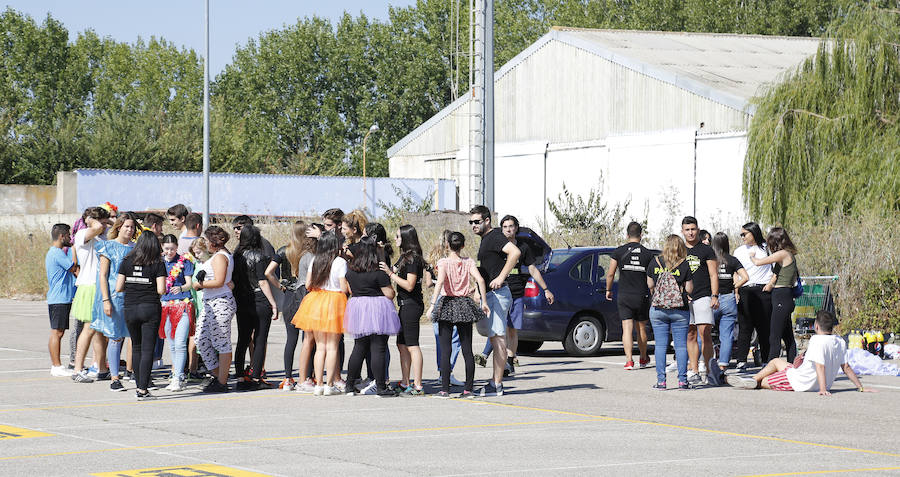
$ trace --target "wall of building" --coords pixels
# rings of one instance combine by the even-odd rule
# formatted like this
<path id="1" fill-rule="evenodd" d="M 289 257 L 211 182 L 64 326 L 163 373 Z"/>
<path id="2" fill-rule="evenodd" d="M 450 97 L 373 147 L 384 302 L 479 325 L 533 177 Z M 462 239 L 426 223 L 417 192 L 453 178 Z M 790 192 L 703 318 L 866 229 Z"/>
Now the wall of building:
<path id="1" fill-rule="evenodd" d="M 0 186 L 0 204 L 2 204 L 2 215 L 28 214 L 47 213 L 56 211 L 56 186 L 50 185 L 27 185 L 5 184 Z"/>

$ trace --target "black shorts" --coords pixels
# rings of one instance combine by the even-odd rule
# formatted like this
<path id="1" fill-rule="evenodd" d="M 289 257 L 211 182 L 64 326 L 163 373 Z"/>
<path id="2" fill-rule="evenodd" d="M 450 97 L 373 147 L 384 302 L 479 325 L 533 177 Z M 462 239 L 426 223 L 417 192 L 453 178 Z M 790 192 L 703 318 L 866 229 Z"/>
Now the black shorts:
<path id="1" fill-rule="evenodd" d="M 619 294 L 617 297 L 617 305 L 619 316 L 621 320 L 627 320 L 631 319 L 639 321 L 645 321 L 649 320 L 650 301 L 649 296 L 632 294 Z"/>
<path id="2" fill-rule="evenodd" d="M 72 304 L 70 302 L 65 304 L 48 304 L 50 324 L 51 329 L 58 330 L 65 330 L 69 329 L 69 317 Z"/>
<path id="3" fill-rule="evenodd" d="M 401 329 L 397 336 L 397 344 L 408 346 L 419 346 L 420 320 L 424 311 L 424 304 L 412 300 L 408 301 L 404 300 L 399 309 L 399 314 Z"/>

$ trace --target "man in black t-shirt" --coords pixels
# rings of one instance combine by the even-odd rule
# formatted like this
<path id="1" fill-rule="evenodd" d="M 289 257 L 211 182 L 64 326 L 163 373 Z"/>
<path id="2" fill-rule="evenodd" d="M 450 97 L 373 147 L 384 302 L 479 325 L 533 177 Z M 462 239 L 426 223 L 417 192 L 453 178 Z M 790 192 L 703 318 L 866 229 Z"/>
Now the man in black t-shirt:
<path id="1" fill-rule="evenodd" d="M 503 396 L 502 380 L 507 361 L 506 342 L 506 323 L 512 300 L 511 292 L 506 281 L 509 274 L 520 258 L 521 252 L 516 245 L 509 241 L 503 234 L 501 228 L 491 228 L 491 212 L 487 207 L 480 205 L 471 209 L 469 222 L 474 233 L 482 238 L 477 256 L 479 271 L 487 284 L 488 290 L 487 295 L 484 299 L 490 310 L 488 318 L 489 331 L 488 336 L 494 348 L 493 363 L 493 381 L 480 390 L 479 394 L 483 396 Z"/>
<path id="2" fill-rule="evenodd" d="M 688 337 L 689 369 L 687 375 L 688 383 L 694 385 L 707 383 L 708 364 L 714 353 L 711 332 L 715 322 L 713 311 L 718 308 L 718 263 L 714 252 L 711 247 L 701 242 L 697 220 L 691 216 L 686 216 L 682 221 L 682 231 L 687 247 L 687 259 L 693 275 L 693 288 L 690 306 L 691 315 Z M 700 360 L 701 351 L 697 340 L 698 332 L 702 339 L 702 360 Z"/>
<path id="3" fill-rule="evenodd" d="M 627 228 L 627 243 L 617 248 L 612 254 L 606 278 L 606 299 L 612 301 L 612 285 L 617 269 L 619 274 L 617 297 L 617 305 L 619 316 L 622 321 L 622 338 L 626 359 L 625 370 L 634 369 L 633 354 L 633 339 L 632 334 L 635 320 L 638 325 L 638 345 L 640 353 L 640 368 L 649 366 L 649 357 L 647 351 L 647 341 L 646 326 L 649 319 L 650 299 L 646 276 L 647 267 L 654 254 L 641 244 L 642 225 L 632 221 Z"/>

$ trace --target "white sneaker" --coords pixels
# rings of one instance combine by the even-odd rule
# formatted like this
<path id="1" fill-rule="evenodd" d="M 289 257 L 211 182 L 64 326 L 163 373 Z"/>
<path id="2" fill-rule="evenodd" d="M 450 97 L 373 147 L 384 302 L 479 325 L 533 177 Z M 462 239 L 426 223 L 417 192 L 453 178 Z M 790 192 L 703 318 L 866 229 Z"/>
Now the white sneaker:
<path id="1" fill-rule="evenodd" d="M 184 382 L 180 380 L 175 379 L 170 382 L 170 384 L 164 389 L 166 389 L 172 392 L 179 392 L 184 390 L 185 388 Z"/>
<path id="2" fill-rule="evenodd" d="M 314 395 L 319 396 L 323 395 L 325 386 L 316 385 L 314 388 L 313 393 Z"/>
<path id="3" fill-rule="evenodd" d="M 698 370 L 701 375 L 703 374 L 707 374 L 707 367 L 705 362 L 701 360 L 698 364 L 699 365 L 699 369 Z"/>
<path id="4" fill-rule="evenodd" d="M 73 375 L 73 371 L 68 369 L 63 366 L 51 366 L 50 371 L 51 376 L 58 377 L 70 377 Z"/>
<path id="5" fill-rule="evenodd" d="M 323 391 L 323 395 L 326 396 L 336 395 L 341 394 L 341 391 L 335 386 L 333 386 L 325 385 Z"/>
<path id="6" fill-rule="evenodd" d="M 731 375 L 726 376 L 726 380 L 729 385 L 738 389 L 752 390 L 757 388 L 758 384 L 756 380 L 750 377 Z"/>
<path id="7" fill-rule="evenodd" d="M 465 384 L 453 376 L 451 373 L 450 378 L 450 382 L 451 386 L 454 386 L 463 387 L 464 385 Z"/>
<path id="8" fill-rule="evenodd" d="M 306 394 L 310 394 L 314 392 L 316 385 L 309 379 L 299 384 L 294 388 L 295 392 Z"/>
<path id="9" fill-rule="evenodd" d="M 669 363 L 666 367 L 666 373 L 670 373 L 677 372 L 678 368 L 677 362 L 671 362 L 673 363 Z"/>
<path id="10" fill-rule="evenodd" d="M 359 394 L 364 395 L 373 395 L 377 394 L 377 387 L 376 383 L 373 379 L 369 384 L 362 389 Z"/>
<path id="11" fill-rule="evenodd" d="M 345 392 L 347 388 L 347 384 L 345 380 L 338 380 L 336 381 L 335 381 L 333 386 L 335 389 L 341 393 Z"/>

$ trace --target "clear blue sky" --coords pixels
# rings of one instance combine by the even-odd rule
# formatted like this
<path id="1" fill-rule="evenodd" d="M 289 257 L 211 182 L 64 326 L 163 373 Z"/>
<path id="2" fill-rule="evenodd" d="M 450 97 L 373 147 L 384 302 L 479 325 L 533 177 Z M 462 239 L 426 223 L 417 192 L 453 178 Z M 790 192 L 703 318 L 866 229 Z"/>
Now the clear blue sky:
<path id="1" fill-rule="evenodd" d="M 98 35 L 111 37 L 118 41 L 133 43 L 139 36 L 147 40 L 152 36 L 161 37 L 178 45 L 193 49 L 202 56 L 204 45 L 204 0 L 162 0 L 144 1 L 122 0 L 6 0 L 6 6 L 30 15 L 40 24 L 49 13 L 64 24 L 70 33 L 70 39 L 75 39 L 78 32 L 92 28 Z M 237 45 L 245 45 L 248 38 L 255 38 L 262 32 L 281 28 L 286 24 L 294 24 L 298 18 L 317 16 L 337 21 L 345 11 L 356 17 L 361 12 L 372 18 L 387 20 L 389 6 L 404 7 L 414 4 L 416 0 L 344 0 L 330 1 L 294 0 L 210 0 L 210 70 L 213 78 L 231 61 Z"/>

